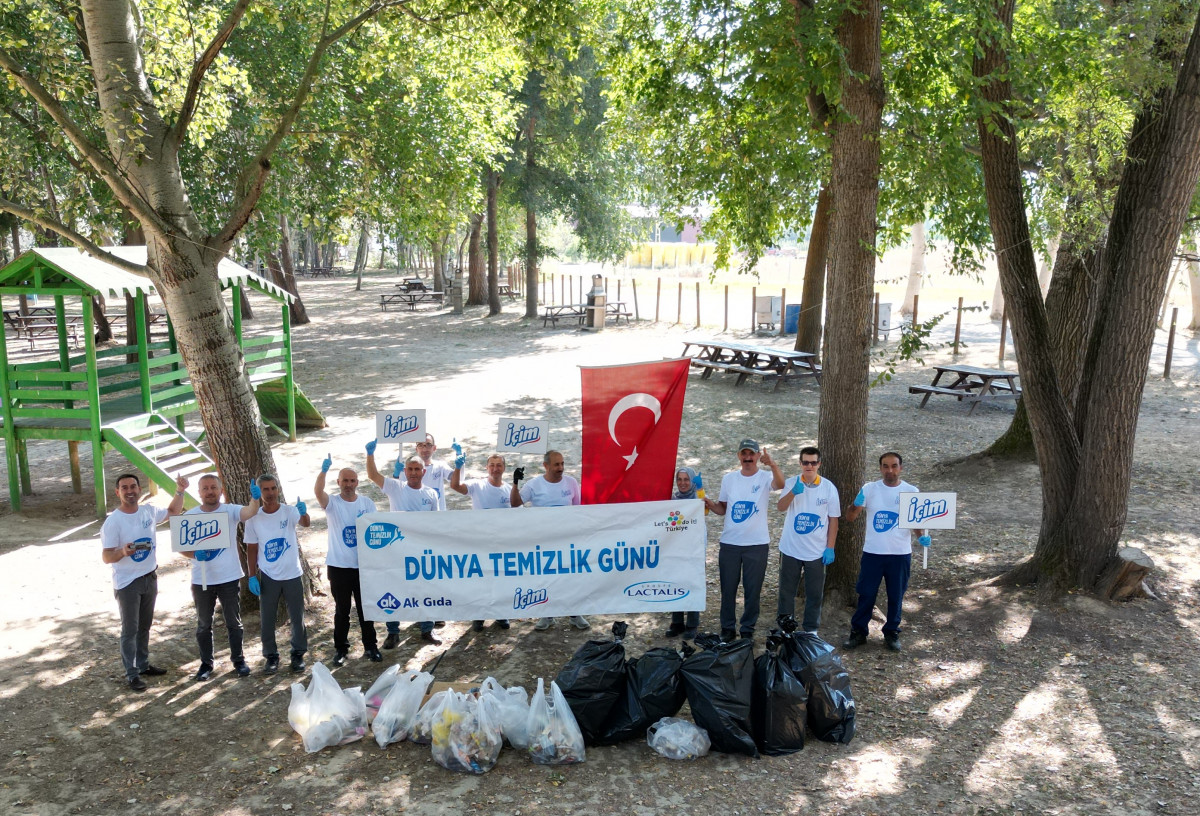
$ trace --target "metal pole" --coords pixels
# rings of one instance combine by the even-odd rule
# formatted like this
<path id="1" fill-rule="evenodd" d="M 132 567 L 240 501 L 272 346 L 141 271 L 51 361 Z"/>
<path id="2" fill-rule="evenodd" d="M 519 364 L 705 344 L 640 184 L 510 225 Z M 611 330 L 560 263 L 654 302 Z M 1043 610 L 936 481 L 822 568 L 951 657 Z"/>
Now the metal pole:
<path id="1" fill-rule="evenodd" d="M 1168 340 L 1164 372 L 1164 379 L 1170 378 L 1170 370 L 1172 362 L 1174 341 L 1176 332 L 1176 327 L 1179 309 L 1178 307 L 1173 307 Z"/>

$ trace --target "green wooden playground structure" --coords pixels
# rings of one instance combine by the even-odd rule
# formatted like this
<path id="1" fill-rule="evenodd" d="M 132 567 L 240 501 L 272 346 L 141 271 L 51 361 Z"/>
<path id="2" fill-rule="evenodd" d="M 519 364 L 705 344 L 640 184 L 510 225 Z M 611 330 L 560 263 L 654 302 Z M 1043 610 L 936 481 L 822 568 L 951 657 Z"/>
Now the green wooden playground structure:
<path id="1" fill-rule="evenodd" d="M 82 493 L 78 443 L 91 445 L 97 516 L 105 518 L 107 497 L 103 461 L 106 449 L 116 450 L 155 484 L 173 491 L 177 473 L 191 478 L 188 505 L 199 503 L 196 475 L 216 471 L 213 462 L 184 433 L 184 416 L 198 409 L 191 381 L 180 356 L 168 318 L 166 339 L 151 343 L 146 296 L 155 292 L 151 281 L 70 248 L 38 248 L 27 251 L 0 270 L 0 305 L 4 305 L 4 342 L 0 344 L 0 429 L 4 439 L 11 509 L 21 510 L 21 496 L 33 493 L 26 445 L 29 439 L 65 440 L 68 445 L 73 489 Z M 297 426 L 321 428 L 326 421 L 294 383 L 288 293 L 226 258 L 217 269 L 222 288 L 231 292 L 232 322 L 265 423 L 295 441 Z M 96 349 L 91 297 L 133 298 L 134 344 Z M 281 304 L 282 332 L 243 336 L 240 289 L 247 286 Z M 57 342 L 57 358 L 10 364 L 10 342 L 28 339 L 31 349 L 42 335 Z M 3 299 L 23 295 L 53 302 L 53 311 L 42 305 L 39 317 L 22 316 Z M 106 247 L 106 251 L 139 265 L 146 262 L 146 247 Z M 80 313 L 68 314 L 65 306 L 72 297 L 80 304 Z"/>

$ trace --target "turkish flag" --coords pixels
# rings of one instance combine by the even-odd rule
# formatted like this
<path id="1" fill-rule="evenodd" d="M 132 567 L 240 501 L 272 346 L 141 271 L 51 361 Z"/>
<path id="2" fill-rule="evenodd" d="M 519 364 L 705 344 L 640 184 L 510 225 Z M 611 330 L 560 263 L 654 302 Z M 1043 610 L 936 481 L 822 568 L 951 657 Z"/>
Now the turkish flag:
<path id="1" fill-rule="evenodd" d="M 684 399 L 690 362 L 687 357 L 677 360 L 605 367 L 582 367 L 582 504 L 590 504 L 666 500 L 671 498 Z"/>

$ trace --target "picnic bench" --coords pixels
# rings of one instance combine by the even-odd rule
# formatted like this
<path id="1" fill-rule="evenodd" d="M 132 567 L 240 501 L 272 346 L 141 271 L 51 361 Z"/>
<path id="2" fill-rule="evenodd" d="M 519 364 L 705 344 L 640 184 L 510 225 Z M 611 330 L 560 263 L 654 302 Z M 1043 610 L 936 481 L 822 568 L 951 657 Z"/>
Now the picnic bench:
<path id="1" fill-rule="evenodd" d="M 690 366 L 702 370 L 701 379 L 709 379 L 714 371 L 737 373 L 736 387 L 752 376 L 760 376 L 774 383 L 773 390 L 777 390 L 780 382 L 812 376 L 819 386 L 821 368 L 815 361 L 815 355 L 811 353 L 713 340 L 684 340 L 683 356 L 691 358 Z"/>
<path id="2" fill-rule="evenodd" d="M 936 395 L 954 396 L 959 402 L 966 401 L 971 403 L 969 416 L 981 402 L 1019 398 L 1021 394 L 1017 373 L 998 369 L 989 369 L 966 365 L 939 365 L 934 367 L 936 373 L 930 386 L 911 385 L 908 392 L 924 395 L 918 407 L 924 408 L 930 397 Z M 950 374 L 952 379 L 943 380 Z"/>
<path id="3" fill-rule="evenodd" d="M 408 277 L 403 279 L 394 286 L 400 287 L 403 292 L 421 292 L 430 291 L 426 286 L 424 280 L 418 277 Z"/>
<path id="4" fill-rule="evenodd" d="M 415 311 L 418 304 L 433 303 L 439 305 L 443 304 L 444 293 L 439 291 L 403 291 L 394 293 L 380 294 L 381 309 L 386 312 L 389 305 L 407 306 L 410 311 Z"/>
<path id="5" fill-rule="evenodd" d="M 521 292 L 513 287 L 513 285 L 508 283 L 500 283 L 498 286 L 499 293 L 501 296 L 505 296 L 511 299 L 515 299 L 521 297 Z"/>
<path id="6" fill-rule="evenodd" d="M 20 333 L 18 318 L 29 317 L 37 317 L 49 319 L 54 319 L 55 315 L 55 311 L 53 307 L 42 307 L 34 306 L 28 308 L 26 314 L 23 315 L 19 309 L 11 309 L 3 310 L 3 318 L 4 322 L 18 331 L 18 337 Z"/>
<path id="7" fill-rule="evenodd" d="M 545 306 L 542 317 L 544 327 L 551 325 L 556 327 L 559 320 L 569 322 L 574 321 L 576 325 L 582 325 L 586 315 L 587 304 L 562 304 Z"/>
<path id="8" fill-rule="evenodd" d="M 53 316 L 47 318 L 39 315 L 21 315 L 17 314 L 11 321 L 15 328 L 15 332 L 18 338 L 23 337 L 29 341 L 31 352 L 35 347 L 36 341 L 42 337 L 58 338 L 59 326 L 57 319 Z M 65 333 L 71 339 L 75 347 L 79 348 L 79 335 L 82 324 L 82 315 L 67 315 L 66 320 Z"/>
<path id="9" fill-rule="evenodd" d="M 614 324 L 619 324 L 620 319 L 624 317 L 627 324 L 630 322 L 632 315 L 624 301 L 608 301 L 606 305 L 606 313 L 608 317 L 612 319 Z"/>

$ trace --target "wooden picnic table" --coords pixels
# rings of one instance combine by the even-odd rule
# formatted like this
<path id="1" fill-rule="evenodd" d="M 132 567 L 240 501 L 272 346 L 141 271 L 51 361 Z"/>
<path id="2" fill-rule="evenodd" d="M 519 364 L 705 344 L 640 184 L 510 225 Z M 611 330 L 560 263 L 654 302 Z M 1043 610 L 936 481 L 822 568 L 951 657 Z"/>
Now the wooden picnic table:
<path id="1" fill-rule="evenodd" d="M 59 330 L 58 322 L 51 309 L 51 315 L 47 317 L 40 314 L 20 315 L 14 315 L 9 321 L 13 327 L 18 338 L 23 336 L 30 342 L 30 350 L 34 349 L 37 340 L 46 337 L 57 339 Z M 79 331 L 82 325 L 82 315 L 66 315 L 65 332 L 72 341 L 75 347 L 79 348 Z"/>
<path id="2" fill-rule="evenodd" d="M 559 319 L 569 323 L 573 320 L 577 326 L 582 324 L 586 315 L 587 304 L 562 304 L 545 306 L 543 313 L 543 327 L 550 325 L 557 326 Z"/>
<path id="3" fill-rule="evenodd" d="M 500 283 L 498 286 L 499 293 L 501 296 L 505 296 L 511 299 L 515 299 L 520 297 L 522 293 L 511 284 L 507 283 Z"/>
<path id="4" fill-rule="evenodd" d="M 624 317 L 628 325 L 633 314 L 628 309 L 625 301 L 608 301 L 606 304 L 606 312 L 607 316 L 613 319 L 614 325 L 619 324 L 620 319 Z"/>
<path id="5" fill-rule="evenodd" d="M 725 341 L 692 339 L 684 341 L 683 357 L 691 357 L 691 365 L 702 370 L 701 379 L 708 379 L 714 371 L 732 372 L 738 375 L 735 385 L 740 385 L 751 376 L 761 376 L 765 379 L 774 379 L 774 391 L 782 381 L 812 376 L 819 386 L 821 369 L 815 362 L 815 355 L 808 352 L 749 345 Z M 694 346 L 696 351 L 690 354 Z"/>
<path id="6" fill-rule="evenodd" d="M 1019 376 L 1016 372 L 965 365 L 936 365 L 933 383 L 928 386 L 910 386 L 909 393 L 919 393 L 924 395 L 918 408 L 923 408 L 933 394 L 952 396 L 959 401 L 971 402 L 970 415 L 981 402 L 1020 398 L 1021 388 L 1017 381 Z M 944 381 L 946 375 L 952 375 L 952 379 Z"/>
<path id="7" fill-rule="evenodd" d="M 443 304 L 444 293 L 439 291 L 402 291 L 398 292 L 380 295 L 381 308 L 385 311 L 389 305 L 407 306 L 412 312 L 420 304 L 428 303 Z"/>
<path id="8" fill-rule="evenodd" d="M 399 283 L 394 284 L 405 292 L 420 292 L 429 291 L 425 284 L 424 280 L 418 277 L 408 277 L 402 279 Z"/>

